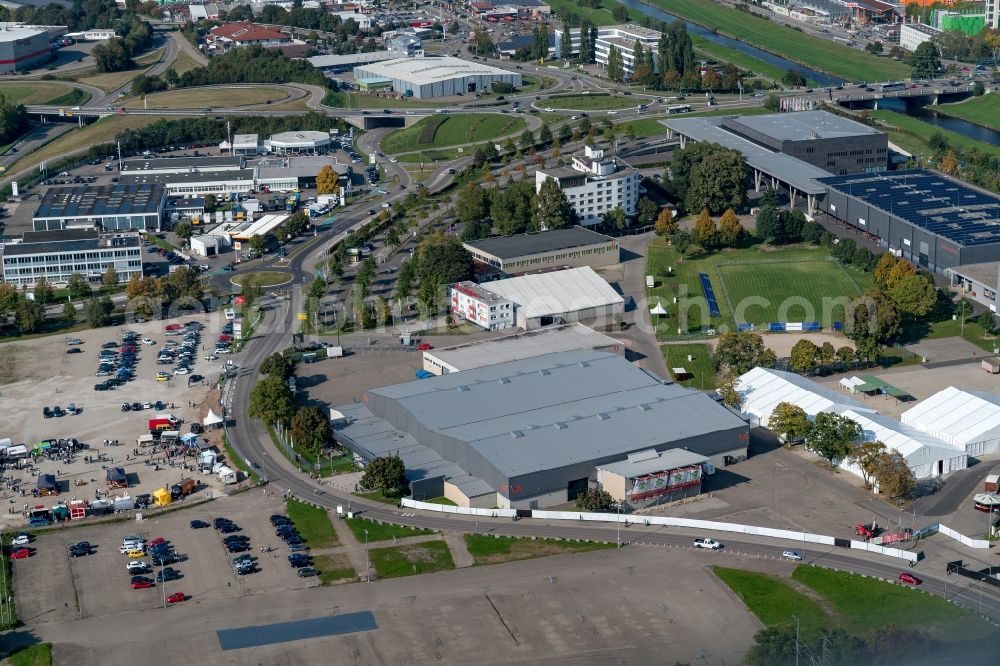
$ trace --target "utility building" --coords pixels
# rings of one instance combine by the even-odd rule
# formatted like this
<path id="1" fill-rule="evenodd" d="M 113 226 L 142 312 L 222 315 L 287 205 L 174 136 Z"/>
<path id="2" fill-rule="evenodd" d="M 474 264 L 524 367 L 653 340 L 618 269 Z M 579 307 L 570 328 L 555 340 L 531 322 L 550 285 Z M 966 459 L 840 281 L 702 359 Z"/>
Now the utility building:
<path id="1" fill-rule="evenodd" d="M 619 263 L 620 253 L 617 239 L 577 226 L 569 228 L 468 241 L 463 244 L 475 261 L 497 268 L 506 275 L 563 267 L 575 267 L 588 266 L 598 268 Z"/>

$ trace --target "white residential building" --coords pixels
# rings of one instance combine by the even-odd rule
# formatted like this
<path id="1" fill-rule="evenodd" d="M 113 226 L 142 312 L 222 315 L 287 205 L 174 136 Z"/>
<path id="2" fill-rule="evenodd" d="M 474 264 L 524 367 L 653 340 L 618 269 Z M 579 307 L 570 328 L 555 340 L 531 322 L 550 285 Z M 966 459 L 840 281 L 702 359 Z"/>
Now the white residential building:
<path id="1" fill-rule="evenodd" d="M 49 285 L 65 285 L 72 273 L 79 273 L 92 282 L 99 282 L 109 266 L 114 266 L 121 282 L 126 282 L 134 275 L 142 276 L 141 238 L 136 232 L 101 236 L 97 229 L 64 229 L 66 230 L 25 232 L 20 243 L 12 243 L 2 246 L 3 281 L 19 287 L 35 284 L 39 278 L 44 277 Z"/>
<path id="2" fill-rule="evenodd" d="M 1000 29 L 1000 0 L 986 0 L 985 4 L 986 14 L 986 23 L 987 27 L 995 29 Z"/>
<path id="3" fill-rule="evenodd" d="M 900 47 L 912 52 L 921 44 L 929 41 L 936 35 L 941 33 L 941 31 L 929 26 L 917 23 L 908 23 L 902 25 L 900 29 L 900 39 L 899 43 Z"/>
<path id="4" fill-rule="evenodd" d="M 449 311 L 463 318 L 488 330 L 502 330 L 514 327 L 514 304 L 510 299 L 504 298 L 470 281 L 466 281 L 450 285 L 450 302 Z"/>
<path id="5" fill-rule="evenodd" d="M 637 38 L 645 50 L 653 49 L 655 69 L 659 70 L 658 53 L 658 43 L 661 36 L 660 32 L 634 24 L 598 27 L 598 37 L 595 43 L 595 59 L 598 64 L 607 67 L 611 46 L 615 46 L 623 58 L 623 67 L 626 78 L 630 78 L 634 70 L 635 43 Z"/>
<path id="6" fill-rule="evenodd" d="M 628 217 L 636 214 L 641 176 L 637 170 L 630 168 L 620 169 L 615 161 L 605 159 L 603 149 L 587 146 L 582 154 L 573 155 L 573 169 L 561 167 L 536 170 L 536 193 L 548 178 L 554 179 L 567 197 L 578 217 L 578 223 L 583 226 L 592 226 L 602 222 L 605 214 L 616 207 L 622 208 Z"/>

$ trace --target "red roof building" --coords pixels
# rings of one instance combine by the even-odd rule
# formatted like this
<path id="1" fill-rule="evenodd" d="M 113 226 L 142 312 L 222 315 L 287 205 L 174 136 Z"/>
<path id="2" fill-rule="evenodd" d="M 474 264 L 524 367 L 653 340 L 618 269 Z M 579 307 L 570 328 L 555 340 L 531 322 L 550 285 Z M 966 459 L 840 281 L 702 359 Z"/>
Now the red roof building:
<path id="1" fill-rule="evenodd" d="M 212 29 L 211 34 L 214 41 L 225 46 L 246 46 L 250 45 L 277 46 L 290 43 L 291 37 L 276 30 L 245 22 L 239 23 L 230 23 Z"/>

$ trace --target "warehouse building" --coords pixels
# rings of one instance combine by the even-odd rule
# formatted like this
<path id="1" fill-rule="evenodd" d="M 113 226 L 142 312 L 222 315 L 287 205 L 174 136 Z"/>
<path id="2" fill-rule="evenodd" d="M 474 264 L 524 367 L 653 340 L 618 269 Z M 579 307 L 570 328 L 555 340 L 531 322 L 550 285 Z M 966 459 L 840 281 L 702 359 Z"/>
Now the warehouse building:
<path id="1" fill-rule="evenodd" d="M 121 168 L 122 173 L 151 175 L 158 174 L 178 174 L 238 171 L 245 168 L 245 160 L 241 157 L 219 156 L 207 156 L 203 157 L 181 157 L 138 159 L 124 161 Z"/>
<path id="2" fill-rule="evenodd" d="M 127 173 L 121 177 L 120 184 L 137 187 L 158 187 L 164 189 L 169 196 L 184 197 L 212 195 L 225 197 L 227 195 L 243 195 L 255 190 L 255 168 L 233 170 L 177 173 Z"/>
<path id="3" fill-rule="evenodd" d="M 623 343 L 578 323 L 572 323 L 538 330 L 521 332 L 497 338 L 491 338 L 423 352 L 423 369 L 436 375 L 449 374 L 504 362 L 519 360 L 554 353 L 582 349 L 625 354 L 625 347 Z"/>
<path id="4" fill-rule="evenodd" d="M 980 456 L 1000 452 L 1000 394 L 948 387 L 902 413 L 901 420 L 903 424 L 937 437 L 949 445 L 961 448 L 970 456 Z"/>
<path id="5" fill-rule="evenodd" d="M 69 187 L 54 187 L 46 191 L 38 208 L 32 216 L 33 231 L 51 231 L 64 229 L 97 228 L 107 232 L 131 230 L 160 231 L 168 192 L 161 184 L 121 183 L 104 186 L 80 185 Z"/>
<path id="6" fill-rule="evenodd" d="M 1000 261 L 988 262 L 949 267 L 944 271 L 950 282 L 950 286 L 958 291 L 964 296 L 987 307 L 996 314 L 997 310 L 997 293 L 1000 282 Z"/>
<path id="7" fill-rule="evenodd" d="M 487 330 L 503 330 L 514 326 L 514 309 L 513 302 L 487 290 L 470 281 L 464 281 L 452 284 L 449 288 L 449 312 L 458 316 Z"/>
<path id="8" fill-rule="evenodd" d="M 720 466 L 745 457 L 749 438 L 747 425 L 741 418 L 703 393 L 664 382 L 617 354 L 586 350 L 576 350 L 534 357 L 365 391 L 360 402 L 335 408 L 331 413 L 335 440 L 365 460 L 398 453 L 406 466 L 412 496 L 418 500 L 445 496 L 461 506 L 516 508 L 542 508 L 571 501 L 596 484 L 596 467 L 626 459 L 629 454 L 647 450 L 687 449 Z"/>
<path id="9" fill-rule="evenodd" d="M 767 368 L 755 368 L 739 377 L 735 388 L 741 399 L 741 410 L 753 426 L 767 427 L 772 413 L 777 405 L 784 402 L 800 407 L 809 417 L 815 417 L 819 413 L 841 413 L 850 409 L 858 413 L 875 413 L 856 400 L 796 374 Z"/>
<path id="10" fill-rule="evenodd" d="M 619 263 L 620 259 L 619 245 L 617 239 L 577 226 L 569 228 L 482 239 L 462 243 L 472 256 L 474 260 L 498 269 L 506 275 L 564 267 L 583 267 L 599 268 Z"/>
<path id="11" fill-rule="evenodd" d="M 626 460 L 597 467 L 597 484 L 625 508 L 635 509 L 644 508 L 700 494 L 706 469 L 713 469 L 707 457 L 682 449 L 671 449 L 664 451 L 650 450 L 629 454 Z"/>
<path id="12" fill-rule="evenodd" d="M 624 298 L 617 292 L 589 266 L 576 268 L 539 274 L 532 274 L 489 282 L 487 288 L 491 292 L 514 302 L 517 326 L 525 330 L 532 330 L 556 324 L 562 324 L 580 321 L 598 321 L 610 326 L 615 317 L 624 313 Z"/>
<path id="13" fill-rule="evenodd" d="M 887 450 L 899 453 L 904 459 L 917 480 L 936 477 L 967 468 L 968 456 L 963 448 L 950 446 L 940 439 L 914 428 L 907 426 L 892 418 L 883 415 L 857 412 L 848 409 L 841 414 L 861 426 L 864 442 L 882 442 Z M 845 459 L 838 462 L 838 466 L 860 477 L 865 477 L 858 463 Z"/>
<path id="14" fill-rule="evenodd" d="M 24 72 L 49 62 L 52 57 L 51 38 L 66 31 L 65 27 L 24 25 L 16 23 L 0 22 L 0 73 Z"/>
<path id="15" fill-rule="evenodd" d="M 142 276 L 141 240 L 138 233 L 102 235 L 95 229 L 64 229 L 66 230 L 24 232 L 21 242 L 5 244 L 1 250 L 4 282 L 20 287 L 33 285 L 43 276 L 50 285 L 65 285 L 73 273 L 79 273 L 92 282 L 100 282 L 108 266 L 114 266 L 121 282 L 127 282 L 134 275 Z"/>
<path id="16" fill-rule="evenodd" d="M 817 182 L 827 190 L 821 208 L 830 215 L 867 234 L 881 246 L 923 268 L 942 273 L 949 268 L 966 264 L 989 262 L 1000 259 L 1000 196 L 980 190 L 937 173 L 921 170 L 910 170 L 868 175 L 864 174 L 819 178 Z"/>
<path id="17" fill-rule="evenodd" d="M 487 92 L 491 91 L 495 83 L 508 83 L 518 88 L 522 85 L 521 75 L 478 62 L 468 61 L 453 57 L 416 57 L 412 58 L 402 58 L 357 66 L 354 70 L 354 79 L 392 79 L 394 92 L 401 95 L 422 99 Z"/>

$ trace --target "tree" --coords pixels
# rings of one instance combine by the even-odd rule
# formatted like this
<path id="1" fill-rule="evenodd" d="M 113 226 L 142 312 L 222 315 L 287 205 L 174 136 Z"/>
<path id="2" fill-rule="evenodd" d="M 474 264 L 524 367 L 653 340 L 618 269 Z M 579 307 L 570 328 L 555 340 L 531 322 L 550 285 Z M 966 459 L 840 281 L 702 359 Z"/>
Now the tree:
<path id="1" fill-rule="evenodd" d="M 608 492 L 602 489 L 596 488 L 589 488 L 578 496 L 576 502 L 577 508 L 583 511 L 596 512 L 605 512 L 615 507 L 616 502 Z"/>
<path id="2" fill-rule="evenodd" d="M 741 209 L 746 205 L 749 178 L 745 160 L 739 152 L 734 150 L 717 148 L 703 158 L 691 171 L 689 185 L 684 198 L 686 209 L 690 211 L 707 208 L 710 213 L 717 214 L 728 208 Z"/>
<path id="3" fill-rule="evenodd" d="M 941 158 L 938 162 L 938 169 L 943 173 L 954 176 L 958 174 L 960 170 L 960 166 L 958 158 L 954 150 L 948 150 Z"/>
<path id="4" fill-rule="evenodd" d="M 35 283 L 33 290 L 34 298 L 35 301 L 43 305 L 51 302 L 54 297 L 54 291 L 51 285 L 49 285 L 45 277 L 40 277 Z"/>
<path id="5" fill-rule="evenodd" d="M 773 368 L 776 361 L 774 352 L 764 346 L 763 338 L 759 334 L 749 331 L 734 333 L 723 333 L 719 338 L 713 358 L 716 368 L 721 371 L 728 371 L 737 376 L 742 375 L 756 367 Z"/>
<path id="6" fill-rule="evenodd" d="M 689 253 L 696 247 L 694 235 L 692 232 L 685 229 L 678 229 L 669 236 L 669 241 L 672 246 L 676 248 L 679 254 L 683 257 L 687 257 Z"/>
<path id="7" fill-rule="evenodd" d="M 102 283 L 105 288 L 113 288 L 119 284 L 119 277 L 114 265 L 109 265 L 102 277 Z"/>
<path id="8" fill-rule="evenodd" d="M 850 364 L 854 362 L 856 355 L 855 350 L 848 346 L 844 345 L 836 350 L 836 355 L 837 361 L 845 366 L 850 366 Z"/>
<path id="9" fill-rule="evenodd" d="M 292 373 L 294 368 L 293 364 L 289 359 L 279 352 L 275 352 L 264 359 L 259 367 L 260 374 L 275 376 L 283 380 L 288 378 Z"/>
<path id="10" fill-rule="evenodd" d="M 88 297 L 92 294 L 92 290 L 87 279 L 81 273 L 72 273 L 69 278 L 67 284 L 68 293 L 71 299 L 76 300 Z"/>
<path id="11" fill-rule="evenodd" d="M 637 207 L 637 220 L 640 226 L 646 226 L 653 223 L 657 216 L 658 208 L 655 202 L 648 197 L 644 196 L 639 199 Z"/>
<path id="12" fill-rule="evenodd" d="M 248 276 L 243 279 L 240 292 L 245 299 L 248 307 L 262 297 L 263 293 L 263 289 L 259 281 L 252 277 Z"/>
<path id="13" fill-rule="evenodd" d="M 626 215 L 624 211 L 621 207 L 616 207 L 609 210 L 605 213 L 603 221 L 606 225 L 611 226 L 619 230 L 624 228 L 626 223 Z"/>
<path id="14" fill-rule="evenodd" d="M 317 195 L 332 194 L 339 192 L 339 175 L 334 170 L 331 165 L 323 165 L 320 169 L 316 176 Z"/>
<path id="15" fill-rule="evenodd" d="M 612 11 L 612 16 L 615 21 L 619 23 L 624 23 L 629 21 L 629 14 L 627 9 L 625 6 L 616 4 Z"/>
<path id="16" fill-rule="evenodd" d="M 16 288 L 12 284 L 0 282 L 0 317 L 5 317 L 11 312 L 15 310 L 20 299 L 20 295 Z"/>
<path id="17" fill-rule="evenodd" d="M 186 240 L 190 238 L 193 234 L 193 227 L 191 223 L 186 221 L 182 221 L 175 224 L 174 231 L 177 236 Z"/>
<path id="18" fill-rule="evenodd" d="M 626 123 L 623 127 L 623 134 L 625 138 L 631 141 L 636 138 L 636 131 L 634 127 L 631 123 Z"/>
<path id="19" fill-rule="evenodd" d="M 77 312 L 75 307 L 72 302 L 67 301 L 63 307 L 63 320 L 69 323 L 74 323 L 77 316 Z"/>
<path id="20" fill-rule="evenodd" d="M 470 225 L 485 220 L 489 214 L 489 195 L 486 189 L 475 183 L 469 183 L 458 193 L 455 206 L 458 219 L 465 225 Z"/>
<path id="21" fill-rule="evenodd" d="M 774 112 L 780 111 L 781 98 L 777 94 L 771 93 L 764 98 L 763 107 L 768 110 Z"/>
<path id="22" fill-rule="evenodd" d="M 729 208 L 723 214 L 719 222 L 718 236 L 720 244 L 725 247 L 736 247 L 742 240 L 745 232 L 738 217 L 733 209 Z"/>
<path id="23" fill-rule="evenodd" d="M 941 67 L 940 58 L 937 46 L 931 41 L 926 41 L 917 46 L 911 58 L 912 73 L 911 75 L 913 79 L 933 78 Z"/>
<path id="24" fill-rule="evenodd" d="M 125 47 L 125 43 L 122 39 L 115 37 L 105 43 L 96 45 L 91 53 L 95 60 L 99 71 L 104 72 L 114 72 L 123 71 L 131 68 L 134 64 L 130 55 Z"/>
<path id="25" fill-rule="evenodd" d="M 977 321 L 984 330 L 987 335 L 992 334 L 995 328 L 995 316 L 989 309 L 985 309 L 978 318 Z"/>
<path id="26" fill-rule="evenodd" d="M 791 369 L 797 372 L 802 373 L 808 372 L 815 369 L 819 363 L 819 357 L 820 351 L 818 347 L 808 339 L 801 339 L 796 342 L 791 351 L 789 365 Z"/>
<path id="27" fill-rule="evenodd" d="M 881 290 L 876 287 L 867 291 L 851 303 L 847 311 L 847 320 L 845 328 L 849 337 L 855 341 L 868 337 L 878 343 L 888 342 L 898 335 L 901 330 L 901 319 L 895 302 Z"/>
<path id="28" fill-rule="evenodd" d="M 544 146 L 551 144 L 553 140 L 553 136 L 551 130 L 547 123 L 543 123 L 540 129 L 539 128 L 538 141 L 539 145 Z"/>
<path id="29" fill-rule="evenodd" d="M 665 238 L 670 236 L 677 231 L 678 225 L 671 209 L 664 207 L 657 217 L 654 228 L 654 232 L 659 236 Z"/>
<path id="30" fill-rule="evenodd" d="M 560 188 L 556 179 L 552 178 L 546 178 L 538 190 L 536 207 L 534 212 L 533 223 L 535 228 L 542 231 L 563 228 L 571 225 L 575 220 L 575 214 L 565 194 Z"/>
<path id="31" fill-rule="evenodd" d="M 625 72 L 623 58 L 618 48 L 612 44 L 608 52 L 607 65 L 607 72 L 608 78 L 615 82 L 622 82 Z"/>
<path id="32" fill-rule="evenodd" d="M 781 79 L 781 82 L 792 87 L 805 87 L 807 84 L 807 80 L 804 74 L 796 70 L 790 69 L 785 71 Z"/>
<path id="33" fill-rule="evenodd" d="M 204 293 L 204 288 L 196 271 L 187 266 L 181 265 L 163 280 L 163 289 L 165 298 L 169 301 L 174 301 L 180 299 L 200 300 Z"/>
<path id="34" fill-rule="evenodd" d="M 417 277 L 417 262 L 412 261 L 405 261 L 400 268 L 396 288 L 397 300 L 400 302 L 410 297 L 413 290 L 414 283 Z"/>
<path id="35" fill-rule="evenodd" d="M 266 250 L 267 244 L 265 237 L 256 234 L 250 237 L 249 243 L 250 249 L 253 254 L 258 256 L 262 256 Z"/>
<path id="36" fill-rule="evenodd" d="M 269 375 L 259 380 L 251 392 L 248 408 L 249 415 L 271 425 L 278 424 L 288 424 L 295 412 L 296 407 L 294 397 L 286 380 L 280 376 Z"/>
<path id="37" fill-rule="evenodd" d="M 886 447 L 882 442 L 874 441 L 875 442 L 862 441 L 852 445 L 847 455 L 847 460 L 851 463 L 857 465 L 860 470 L 866 486 L 871 487 L 882 457 L 886 451 Z"/>
<path id="38" fill-rule="evenodd" d="M 291 429 L 292 439 L 295 445 L 303 447 L 314 454 L 320 453 L 331 441 L 330 423 L 327 415 L 319 407 L 311 406 L 298 408 L 291 420 Z"/>
<path id="39" fill-rule="evenodd" d="M 322 276 L 318 276 L 310 283 L 309 292 L 309 296 L 312 298 L 317 300 L 321 298 L 325 295 L 327 288 L 326 280 Z"/>
<path id="40" fill-rule="evenodd" d="M 519 145 L 522 149 L 527 150 L 533 147 L 535 142 L 534 135 L 530 129 L 525 129 L 522 133 L 519 139 Z"/>
<path id="41" fill-rule="evenodd" d="M 461 240 L 453 235 L 448 235 L 438 232 L 424 239 L 418 247 L 417 254 L 419 261 L 419 276 L 422 281 L 432 281 L 438 284 L 449 284 L 466 280 L 471 278 L 473 274 L 473 267 L 471 255 L 463 246 Z"/>
<path id="42" fill-rule="evenodd" d="M 741 407 L 742 400 L 740 395 L 736 388 L 738 378 L 731 373 L 725 373 L 718 379 L 716 392 L 722 399 L 724 404 L 730 408 L 737 409 Z"/>
<path id="43" fill-rule="evenodd" d="M 805 437 L 808 433 L 811 424 L 804 410 L 799 406 L 786 402 L 782 402 L 776 405 L 768 419 L 767 426 L 770 430 L 781 437 L 783 442 L 793 442 Z"/>
<path id="44" fill-rule="evenodd" d="M 900 313 L 915 319 L 925 316 L 932 310 L 937 300 L 937 293 L 932 281 L 926 276 L 919 274 L 905 276 L 897 280 L 889 289 L 889 295 L 895 303 Z"/>
<path id="45" fill-rule="evenodd" d="M 712 218 L 707 208 L 703 208 L 696 220 L 694 226 L 693 231 L 696 242 L 703 248 L 707 250 L 713 249 L 717 246 L 719 238 L 719 231 L 715 221 Z"/>
<path id="46" fill-rule="evenodd" d="M 17 305 L 15 311 L 15 323 L 20 333 L 25 334 L 37 331 L 41 326 L 44 320 L 45 314 L 44 308 L 42 304 L 36 301 L 28 299 L 22 299 Z"/>
<path id="47" fill-rule="evenodd" d="M 879 458 L 876 464 L 873 477 L 880 493 L 885 493 L 890 499 L 904 496 L 912 490 L 916 482 L 914 473 L 909 467 L 905 458 L 897 451 L 893 450 L 884 452 Z"/>
<path id="48" fill-rule="evenodd" d="M 845 416 L 833 413 L 820 412 L 816 416 L 806 437 L 806 446 L 821 457 L 829 461 L 832 468 L 838 460 L 842 460 L 846 457 L 855 443 L 861 439 L 863 434 L 860 426 L 856 422 Z"/>
<path id="49" fill-rule="evenodd" d="M 113 308 L 113 304 L 110 298 L 106 295 L 101 297 L 93 297 L 86 300 L 83 306 L 84 316 L 87 323 L 91 328 L 99 328 L 110 324 Z"/>
<path id="50" fill-rule="evenodd" d="M 368 491 L 380 490 L 383 497 L 387 494 L 402 494 L 407 485 L 405 475 L 405 466 L 400 457 L 396 455 L 391 457 L 375 457 L 365 468 L 364 473 L 359 482 L 360 487 Z"/>
<path id="51" fill-rule="evenodd" d="M 836 357 L 836 350 L 832 344 L 828 341 L 825 341 L 821 346 L 819 352 L 819 359 L 821 364 L 827 366 L 832 365 Z"/>
<path id="52" fill-rule="evenodd" d="M 489 216 L 492 220 L 497 231 L 504 236 L 526 232 L 532 220 L 532 216 L 536 203 L 534 182 L 522 181 L 507 186 L 493 190 L 490 205 Z"/>

